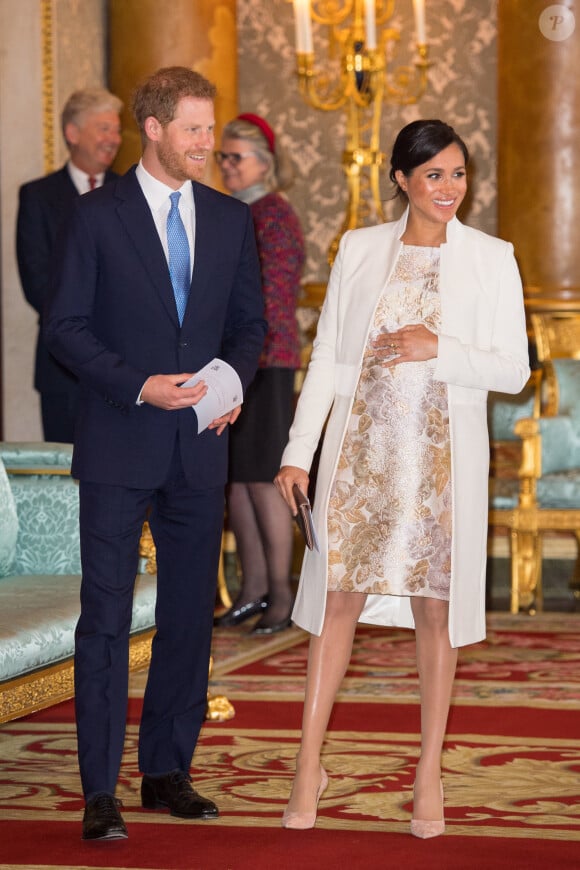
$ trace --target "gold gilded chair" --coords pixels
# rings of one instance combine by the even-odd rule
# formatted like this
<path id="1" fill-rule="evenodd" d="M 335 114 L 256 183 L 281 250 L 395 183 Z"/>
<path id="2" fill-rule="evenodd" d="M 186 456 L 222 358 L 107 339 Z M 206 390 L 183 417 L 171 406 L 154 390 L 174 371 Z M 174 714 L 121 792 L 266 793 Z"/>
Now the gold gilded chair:
<path id="1" fill-rule="evenodd" d="M 521 457 L 517 474 L 516 489 L 500 480 L 491 480 L 490 525 L 508 527 L 510 536 L 511 562 L 511 610 L 513 614 L 521 610 L 531 613 L 542 609 L 542 539 L 545 532 L 572 533 L 580 553 L 580 313 L 569 312 L 531 313 L 531 321 L 540 369 L 532 385 L 533 395 L 531 406 L 529 395 L 513 422 L 513 433 L 521 441 Z M 578 557 L 570 586 L 575 599 L 580 602 L 580 561 Z"/>

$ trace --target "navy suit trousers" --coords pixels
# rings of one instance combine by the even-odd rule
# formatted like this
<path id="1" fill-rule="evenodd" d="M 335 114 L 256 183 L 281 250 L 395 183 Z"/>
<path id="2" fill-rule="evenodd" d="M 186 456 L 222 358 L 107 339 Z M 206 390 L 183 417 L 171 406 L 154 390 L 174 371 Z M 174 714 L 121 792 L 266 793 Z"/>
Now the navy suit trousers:
<path id="1" fill-rule="evenodd" d="M 81 613 L 76 632 L 75 661 L 75 700 L 80 771 L 85 798 L 101 791 L 114 793 L 120 767 L 124 743 L 128 690 L 128 650 L 134 585 L 138 564 L 139 541 L 144 520 L 148 518 L 156 547 L 158 575 L 157 580 L 156 629 L 141 721 L 139 741 L 139 767 L 144 774 L 161 775 L 177 769 L 188 772 L 206 709 L 211 636 L 224 508 L 224 486 L 201 490 L 191 490 L 184 477 L 178 442 L 164 484 L 152 491 L 80 481 L 81 556 L 82 560 Z"/>

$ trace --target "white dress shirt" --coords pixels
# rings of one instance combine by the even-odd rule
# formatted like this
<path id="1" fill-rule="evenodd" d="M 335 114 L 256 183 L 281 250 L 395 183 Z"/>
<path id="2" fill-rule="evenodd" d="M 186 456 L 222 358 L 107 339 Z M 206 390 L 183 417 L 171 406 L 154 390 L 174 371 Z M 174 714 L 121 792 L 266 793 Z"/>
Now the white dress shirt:
<path id="1" fill-rule="evenodd" d="M 170 195 L 174 190 L 147 172 L 140 160 L 136 170 L 136 176 L 148 204 L 168 263 L 169 257 L 167 238 L 167 219 L 171 205 Z M 190 251 L 190 266 L 192 272 L 193 266 L 195 231 L 195 211 L 193 189 L 190 181 L 186 181 L 179 190 L 181 194 L 179 202 L 179 210 L 188 239 Z M 142 388 L 137 399 L 137 404 L 144 404 L 141 396 Z"/>
<path id="2" fill-rule="evenodd" d="M 75 187 L 80 195 L 84 194 L 90 191 L 91 189 L 89 180 L 91 176 L 79 168 L 69 160 L 67 164 L 67 168 Z M 100 187 L 104 184 L 105 172 L 101 172 L 92 176 L 95 180 L 95 188 Z"/>
<path id="3" fill-rule="evenodd" d="M 169 261 L 166 224 L 171 204 L 169 197 L 175 190 L 149 174 L 140 161 L 136 169 L 136 175 L 152 214 L 167 261 Z M 192 184 L 187 180 L 179 189 L 181 196 L 179 202 L 179 210 L 188 239 L 190 252 L 190 266 L 193 271 L 194 246 L 195 238 L 195 209 Z"/>

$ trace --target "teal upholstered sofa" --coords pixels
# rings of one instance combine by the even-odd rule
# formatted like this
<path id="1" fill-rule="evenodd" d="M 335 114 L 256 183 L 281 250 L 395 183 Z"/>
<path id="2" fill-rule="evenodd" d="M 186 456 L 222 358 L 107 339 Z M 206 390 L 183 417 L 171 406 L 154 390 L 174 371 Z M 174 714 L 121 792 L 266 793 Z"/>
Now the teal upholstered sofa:
<path id="1" fill-rule="evenodd" d="M 9 720 L 73 696 L 73 665 L 74 631 L 79 612 L 80 562 L 78 519 L 78 486 L 70 474 L 72 447 L 62 444 L 0 442 L 0 722 Z M 131 666 L 135 668 L 148 665 L 155 607 L 156 576 L 141 572 L 137 578 L 131 634 Z"/>

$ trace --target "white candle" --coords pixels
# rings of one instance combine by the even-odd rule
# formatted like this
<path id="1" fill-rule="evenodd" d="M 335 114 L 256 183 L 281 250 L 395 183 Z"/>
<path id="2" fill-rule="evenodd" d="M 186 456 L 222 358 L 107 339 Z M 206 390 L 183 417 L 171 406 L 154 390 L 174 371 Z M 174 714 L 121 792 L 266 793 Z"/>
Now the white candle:
<path id="1" fill-rule="evenodd" d="M 418 45 L 427 45 L 426 33 L 425 10 L 425 0 L 413 0 L 415 20 L 416 37 Z"/>
<path id="2" fill-rule="evenodd" d="M 295 29 L 296 39 L 296 51 L 302 53 L 313 53 L 313 48 L 310 13 L 310 0 L 294 0 Z"/>
<path id="3" fill-rule="evenodd" d="M 375 0 L 365 0 L 365 46 L 367 50 L 375 50 L 377 46 L 376 37 Z"/>

